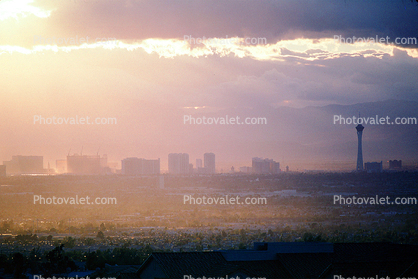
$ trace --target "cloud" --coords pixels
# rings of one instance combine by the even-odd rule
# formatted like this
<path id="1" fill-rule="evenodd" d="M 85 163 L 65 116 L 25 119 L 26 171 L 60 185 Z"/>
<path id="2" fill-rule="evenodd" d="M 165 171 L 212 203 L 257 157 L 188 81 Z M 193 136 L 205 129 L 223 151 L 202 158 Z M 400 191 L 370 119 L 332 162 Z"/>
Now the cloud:
<path id="1" fill-rule="evenodd" d="M 34 0 L 3 0 L 0 4 L 0 22 L 11 18 L 15 19 L 27 17 L 29 15 L 33 15 L 40 18 L 45 18 L 50 17 L 51 11 L 46 10 L 33 6 Z"/>
<path id="2" fill-rule="evenodd" d="M 291 0 L 278 1 L 274 0 L 259 1 L 241 0 L 220 1 L 180 0 L 175 2 L 131 0 L 116 1 L 112 0 L 95 1 L 91 0 L 65 0 L 61 1 L 49 0 L 36 0 L 32 3 L 28 0 L 20 0 L 30 4 L 23 5 L 22 12 L 30 8 L 34 14 L 48 16 L 44 18 L 25 18 L 17 22 L 9 21 L 8 27 L 15 31 L 20 31 L 32 38 L 37 35 L 45 37 L 86 37 L 115 38 L 126 43 L 130 43 L 149 39 L 175 39 L 182 40 L 186 36 L 213 38 L 237 37 L 244 38 L 266 38 L 268 44 L 273 44 L 281 40 L 291 40 L 299 38 L 308 38 L 312 39 L 331 38 L 335 35 L 346 37 L 384 37 L 389 36 L 391 41 L 398 37 L 416 37 L 415 28 L 418 24 L 418 9 L 412 2 L 399 0 L 371 1 L 350 0 L 346 1 L 333 1 L 317 0 L 300 2 Z M 22 20 L 26 20 L 28 29 L 19 29 L 17 24 L 22 25 Z M 3 36 L 0 46 L 6 41 L 19 42 Z M 27 40 L 17 44 L 31 43 Z M 2 6 L 10 2 L 2 1 Z"/>
<path id="3" fill-rule="evenodd" d="M 376 2 L 355 0 L 345 1 L 332 1 L 318 0 L 301 2 L 290 0 L 274 1 L 276 0 L 258 1 L 241 0 L 221 1 L 179 0 L 174 3 L 160 0 L 152 1 L 114 1 L 110 0 L 96 1 L 89 0 L 81 1 L 44 1 L 40 0 L 36 2 L 38 7 L 48 10 L 53 6 L 55 10 L 47 20 L 49 25 L 64 35 L 75 34 L 82 36 L 98 36 L 115 37 L 121 40 L 142 40 L 150 38 L 175 39 L 182 39 L 186 34 L 195 37 L 254 37 L 266 37 L 269 43 L 274 43 L 279 40 L 301 38 L 330 38 L 334 35 L 365 37 L 373 36 L 407 37 L 415 34 L 415 28 L 418 24 L 418 9 L 414 4 L 407 1 L 396 1 L 388 0 Z"/>

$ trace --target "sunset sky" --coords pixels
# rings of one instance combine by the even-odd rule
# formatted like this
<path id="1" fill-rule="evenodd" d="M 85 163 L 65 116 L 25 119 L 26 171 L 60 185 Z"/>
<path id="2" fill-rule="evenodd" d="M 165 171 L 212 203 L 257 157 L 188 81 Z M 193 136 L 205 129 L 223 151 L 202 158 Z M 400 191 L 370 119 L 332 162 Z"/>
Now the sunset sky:
<path id="1" fill-rule="evenodd" d="M 412 40 L 418 37 L 418 5 L 408 0 L 366 1 L 362 0 L 262 1 L 232 0 L 228 1 L 56 0 L 0 0 L 0 162 L 11 159 L 11 155 L 43 155 L 45 167 L 48 162 L 54 167 L 56 159 L 64 159 L 69 151 L 86 154 L 107 154 L 111 162 L 132 156 L 150 159 L 161 158 L 163 170 L 167 168 L 167 154 L 173 152 L 189 152 L 191 164 L 206 152 L 215 152 L 219 169 L 251 165 L 251 157 L 268 157 L 294 168 L 311 168 L 311 162 L 335 159 L 332 155 L 305 158 L 299 147 L 315 143 L 325 146 L 343 140 L 356 144 L 355 128 L 350 126 L 333 129 L 332 116 L 328 117 L 319 109 L 314 116 L 306 111 L 313 107 L 399 100 L 418 103 L 418 44 Z M 189 125 L 183 123 L 184 115 L 215 117 L 234 116 L 267 118 L 267 125 Z M 117 118 L 117 123 L 112 125 L 45 125 L 34 123 L 34 116 L 51 117 L 91 117 Z M 345 43 L 334 39 L 344 38 L 361 38 L 354 43 Z M 199 43 L 184 38 L 219 38 Z M 372 160 L 387 160 L 383 153 Z M 374 43 L 371 38 L 385 39 L 382 43 Z M 292 115 L 291 122 L 278 115 Z M 417 125 L 409 129 L 418 131 Z M 221 39 L 234 38 L 233 42 Z"/>

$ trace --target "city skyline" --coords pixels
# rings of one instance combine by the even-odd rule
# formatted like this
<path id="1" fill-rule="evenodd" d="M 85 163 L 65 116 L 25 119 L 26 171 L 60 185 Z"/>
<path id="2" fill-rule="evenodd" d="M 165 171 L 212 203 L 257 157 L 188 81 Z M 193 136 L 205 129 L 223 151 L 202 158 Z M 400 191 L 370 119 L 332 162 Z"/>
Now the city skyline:
<path id="1" fill-rule="evenodd" d="M 373 118 L 384 115 L 384 111 L 392 111 L 392 119 L 402 111 L 407 115 L 413 115 L 418 109 L 418 102 L 388 101 L 386 102 L 366 103 L 349 106 L 330 106 L 314 108 L 292 109 L 286 113 L 282 112 L 273 118 L 281 119 L 278 124 L 291 127 L 301 123 L 306 123 L 306 127 L 288 136 L 289 141 L 295 136 L 302 140 L 302 143 L 279 142 L 275 144 L 257 144 L 257 152 L 247 149 L 248 145 L 238 138 L 225 144 L 216 146 L 212 143 L 206 141 L 211 148 L 206 148 L 191 146 L 183 148 L 190 154 L 191 162 L 194 162 L 195 158 L 200 158 L 203 150 L 212 150 L 217 154 L 217 164 L 219 169 L 228 170 L 233 166 L 237 167 L 250 165 L 249 159 L 255 156 L 262 157 L 272 157 L 281 162 L 284 166 L 288 164 L 291 170 L 351 170 L 357 153 L 352 150 L 358 146 L 357 137 L 353 136 L 352 128 L 356 125 L 343 125 L 331 122 L 338 112 L 348 116 L 355 115 L 359 110 L 366 111 L 365 116 Z M 381 125 L 368 123 L 367 136 L 363 139 L 364 151 L 364 157 L 366 161 L 383 161 L 385 168 L 389 160 L 403 160 L 404 165 L 414 166 L 418 164 L 417 157 L 418 144 L 416 136 L 418 132 L 414 125 Z M 49 163 L 54 167 L 56 161 L 66 158 L 68 150 L 80 150 L 86 154 L 95 154 L 99 151 L 103 154 L 108 154 L 110 162 L 119 162 L 126 157 L 161 158 L 161 170 L 168 170 L 168 163 L 166 155 L 174 150 L 179 150 L 178 147 L 171 149 L 164 147 L 159 150 L 134 148 L 121 153 L 121 146 L 113 147 L 107 144 L 89 145 L 85 143 L 78 145 L 72 145 L 62 148 L 39 145 L 34 149 L 40 152 L 31 151 L 27 148 L 19 148 L 20 153 L 13 153 L 11 149 L 0 149 L 0 162 L 9 160 L 13 156 L 17 154 L 44 156 L 44 168 Z M 317 149 L 310 148 L 312 139 L 316 142 Z M 295 151 L 285 146 L 290 145 Z M 312 113 L 319 117 L 311 117 Z M 330 123 L 324 126 L 323 122 Z M 207 128 L 214 130 L 213 126 Z M 401 141 L 405 144 L 397 144 Z M 299 119 L 296 123 L 294 119 Z"/>
<path id="2" fill-rule="evenodd" d="M 231 169 L 218 167 L 215 166 L 215 153 L 204 153 L 203 160 L 197 157 L 195 166 L 190 162 L 188 153 L 168 153 L 169 163 L 171 156 L 173 160 L 171 173 L 169 164 L 167 169 L 161 168 L 160 159 L 149 159 L 134 157 L 127 157 L 118 162 L 108 161 L 107 154 L 101 155 L 84 155 L 76 153 L 72 155 L 68 154 L 67 159 L 63 160 L 57 159 L 55 167 L 44 161 L 43 156 L 23 155 L 14 155 L 10 161 L 3 161 L 0 170 L 10 175 L 31 174 L 94 174 L 92 175 L 107 174 L 142 175 L 165 174 L 203 174 L 230 173 L 232 169 L 236 169 L 235 173 L 260 174 L 278 174 L 284 171 L 290 171 L 287 165 L 282 171 L 280 163 L 268 158 L 252 157 L 252 161 L 251 168 L 245 165 L 231 166 Z M 402 160 L 388 160 L 384 167 L 382 162 L 366 162 L 361 164 L 359 169 L 359 158 L 362 162 L 362 157 L 357 157 L 357 167 L 348 171 L 376 171 L 376 167 L 381 170 L 403 170 L 402 164 Z M 361 150 L 361 141 L 358 141 L 358 155 Z M 407 168 L 415 167 L 407 164 Z M 304 171 L 302 170 L 291 170 L 294 171 Z M 201 165 L 204 161 L 206 165 Z"/>
<path id="3" fill-rule="evenodd" d="M 293 169 L 348 169 L 354 155 L 350 150 L 355 143 L 350 126 L 333 124 L 334 116 L 351 117 L 362 111 L 362 117 L 418 117 L 418 82 L 414 73 L 418 65 L 418 53 L 414 26 L 418 25 L 415 5 L 407 1 L 384 1 L 380 4 L 360 1 L 340 2 L 328 5 L 316 0 L 303 5 L 287 0 L 246 3 L 236 0 L 214 7 L 204 2 L 189 7 L 187 1 L 179 0 L 178 5 L 135 1 L 112 2 L 76 1 L 1 0 L 0 61 L 4 69 L 0 79 L 3 90 L 0 94 L 1 103 L 6 105 L 0 110 L 1 132 L 7 136 L 0 138 L 0 161 L 8 160 L 15 154 L 42 154 L 47 162 L 63 159 L 68 150 L 85 148 L 85 154 L 95 154 L 100 147 L 100 154 L 109 154 L 109 160 L 118 161 L 129 156 L 160 159 L 164 169 L 167 164 L 165 154 L 187 150 L 193 160 L 208 149 L 218 155 L 217 164 L 223 168 L 248 164 L 248 157 L 272 157 Z M 417 163 L 417 124 L 368 127 L 364 157 L 371 161 L 400 159 L 409 164 Z M 361 25 L 354 23 L 358 16 L 365 16 Z M 146 11 L 160 11 L 152 19 Z M 402 17 L 403 29 L 396 23 Z M 315 17 L 321 12 L 322 24 Z M 191 15 L 184 18 L 183 9 Z"/>

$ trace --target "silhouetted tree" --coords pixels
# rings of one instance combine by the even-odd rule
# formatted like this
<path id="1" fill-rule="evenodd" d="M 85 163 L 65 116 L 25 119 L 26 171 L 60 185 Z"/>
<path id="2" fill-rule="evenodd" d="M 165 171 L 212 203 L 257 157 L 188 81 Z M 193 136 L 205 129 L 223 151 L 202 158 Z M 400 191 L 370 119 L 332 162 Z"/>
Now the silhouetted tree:
<path id="1" fill-rule="evenodd" d="M 15 268 L 14 271 L 14 278 L 28 278 L 23 275 L 23 274 L 26 270 L 25 265 L 26 260 L 24 256 L 20 253 L 16 253 L 14 254 L 13 255 L 13 264 Z"/>

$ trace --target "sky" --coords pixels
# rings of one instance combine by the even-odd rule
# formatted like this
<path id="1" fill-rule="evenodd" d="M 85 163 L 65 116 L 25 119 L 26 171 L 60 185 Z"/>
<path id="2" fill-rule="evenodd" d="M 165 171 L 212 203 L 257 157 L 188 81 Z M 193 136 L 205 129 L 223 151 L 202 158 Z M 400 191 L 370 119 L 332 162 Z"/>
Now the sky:
<path id="1" fill-rule="evenodd" d="M 412 116 L 414 111 L 402 109 L 403 104 L 418 102 L 418 5 L 410 0 L 366 1 L 362 0 L 260 1 L 232 0 L 228 1 L 56 0 L 0 0 L 0 161 L 10 160 L 12 155 L 43 155 L 45 164 L 55 165 L 55 159 L 65 159 L 68 153 L 107 154 L 110 161 L 119 161 L 125 157 L 161 158 L 162 169 L 167 169 L 167 154 L 173 152 L 189 153 L 192 164 L 206 152 L 216 153 L 218 170 L 250 165 L 252 157 L 268 157 L 289 165 L 294 169 L 317 168 L 323 163 L 333 161 L 351 162 L 357 152 L 329 152 L 328 156 L 317 155 L 323 151 L 308 153 L 300 148 L 320 140 L 322 148 L 341 141 L 355 147 L 356 139 L 353 126 L 343 127 L 339 133 L 327 133 L 333 126 L 332 115 L 328 115 L 325 108 L 330 105 L 347 106 L 391 100 L 402 100 L 396 110 L 399 116 Z M 221 119 L 227 116 L 267 118 L 267 124 L 243 125 L 201 125 L 184 123 L 185 117 Z M 65 119 L 88 117 L 114 124 L 47 124 L 36 120 L 54 118 Z M 398 154 L 416 154 L 416 143 L 407 142 L 410 149 Z M 384 152 L 372 158 L 387 160 Z M 320 108 L 313 114 L 308 114 L 311 107 Z M 415 133 L 416 125 L 405 127 Z"/>

